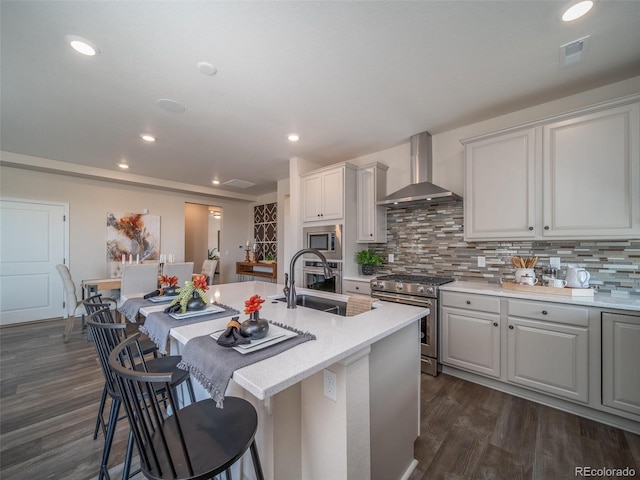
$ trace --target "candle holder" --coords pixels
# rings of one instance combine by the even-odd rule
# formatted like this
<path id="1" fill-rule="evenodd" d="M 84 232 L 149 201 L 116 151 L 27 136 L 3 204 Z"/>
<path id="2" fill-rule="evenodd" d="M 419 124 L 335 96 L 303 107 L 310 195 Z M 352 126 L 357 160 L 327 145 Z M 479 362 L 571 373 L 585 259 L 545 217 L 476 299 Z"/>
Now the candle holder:
<path id="1" fill-rule="evenodd" d="M 250 262 L 250 251 L 251 251 L 248 247 L 245 251 L 246 255 L 245 256 L 245 262 Z"/>
<path id="2" fill-rule="evenodd" d="M 254 250 L 253 255 L 253 261 L 254 263 L 258 263 L 259 262 L 258 259 L 258 252 L 255 252 Z"/>

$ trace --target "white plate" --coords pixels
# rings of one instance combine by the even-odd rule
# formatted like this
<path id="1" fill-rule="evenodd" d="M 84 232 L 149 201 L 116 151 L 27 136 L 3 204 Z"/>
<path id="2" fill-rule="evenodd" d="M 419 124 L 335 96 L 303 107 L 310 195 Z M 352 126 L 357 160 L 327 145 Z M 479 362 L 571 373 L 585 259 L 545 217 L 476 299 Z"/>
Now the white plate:
<path id="1" fill-rule="evenodd" d="M 149 301 L 158 303 L 171 301 L 176 298 L 177 298 L 177 294 L 176 296 L 163 296 L 165 295 L 161 296 L 152 297 L 148 299 Z"/>
<path id="2" fill-rule="evenodd" d="M 206 308 L 202 310 L 194 311 L 188 311 L 184 313 L 170 313 L 169 315 L 173 318 L 178 320 L 203 315 L 215 313 L 224 312 L 225 309 L 214 304 L 208 304 Z"/>
<path id="3" fill-rule="evenodd" d="M 271 346 L 298 335 L 296 332 L 288 330 L 272 324 L 269 324 L 269 330 L 266 336 L 260 339 L 255 340 L 251 340 L 249 344 L 243 344 L 232 347 L 235 350 L 242 354 L 253 352 Z M 211 334 L 211 337 L 216 341 L 225 330 L 220 330 Z"/>

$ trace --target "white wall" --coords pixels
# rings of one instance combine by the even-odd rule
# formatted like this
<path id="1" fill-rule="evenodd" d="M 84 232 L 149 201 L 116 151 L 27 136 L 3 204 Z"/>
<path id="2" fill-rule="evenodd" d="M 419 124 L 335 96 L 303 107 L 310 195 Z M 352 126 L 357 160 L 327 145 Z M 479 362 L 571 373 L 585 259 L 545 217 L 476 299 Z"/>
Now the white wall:
<path id="1" fill-rule="evenodd" d="M 464 192 L 464 150 L 460 141 L 475 136 L 500 130 L 552 116 L 640 92 L 640 76 L 633 78 L 525 109 L 451 130 L 433 134 L 433 183 L 452 190 L 462 196 Z M 391 193 L 411 183 L 410 158 L 410 147 L 408 142 L 402 145 L 350 160 L 349 162 L 359 166 L 374 162 L 380 162 L 390 167 L 387 173 L 387 192 Z"/>
<path id="2" fill-rule="evenodd" d="M 147 208 L 150 214 L 161 215 L 161 235 L 160 244 L 162 253 L 173 253 L 178 261 L 183 261 L 185 246 L 184 234 L 185 222 L 185 201 L 205 205 L 214 204 L 223 207 L 223 217 L 221 237 L 221 282 L 236 281 L 235 262 L 244 259 L 244 247 L 249 229 L 252 210 L 248 202 L 214 198 L 203 195 L 192 195 L 143 187 L 0 166 L 0 194 L 4 198 L 27 199 L 69 203 L 69 247 L 70 255 L 68 263 L 77 288 L 82 279 L 108 277 L 106 263 L 106 212 L 141 212 Z"/>

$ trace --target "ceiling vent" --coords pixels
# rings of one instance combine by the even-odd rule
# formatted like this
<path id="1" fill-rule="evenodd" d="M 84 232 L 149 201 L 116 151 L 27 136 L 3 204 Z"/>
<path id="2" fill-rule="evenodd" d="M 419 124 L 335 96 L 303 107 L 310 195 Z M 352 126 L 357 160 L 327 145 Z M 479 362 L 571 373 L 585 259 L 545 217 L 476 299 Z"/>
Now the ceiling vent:
<path id="1" fill-rule="evenodd" d="M 257 184 L 251 182 L 237 179 L 233 179 L 223 183 L 223 185 L 235 187 L 240 188 L 248 188 L 256 185 Z"/>
<path id="2" fill-rule="evenodd" d="M 587 36 L 561 46 L 560 49 L 560 64 L 563 66 L 570 65 L 584 60 L 587 51 L 588 43 L 590 36 Z"/>

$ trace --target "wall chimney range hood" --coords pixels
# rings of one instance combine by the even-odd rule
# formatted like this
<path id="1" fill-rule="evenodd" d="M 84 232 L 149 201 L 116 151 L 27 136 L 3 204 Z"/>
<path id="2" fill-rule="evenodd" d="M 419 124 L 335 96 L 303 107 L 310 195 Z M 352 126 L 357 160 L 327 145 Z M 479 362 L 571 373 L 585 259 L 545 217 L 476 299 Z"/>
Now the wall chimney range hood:
<path id="1" fill-rule="evenodd" d="M 432 137 L 430 133 L 424 132 L 410 137 L 411 159 L 411 184 L 389 195 L 382 200 L 378 201 L 377 205 L 385 206 L 389 208 L 398 208 L 425 205 L 433 203 L 439 203 L 462 199 L 459 195 L 431 183 L 432 177 Z"/>

